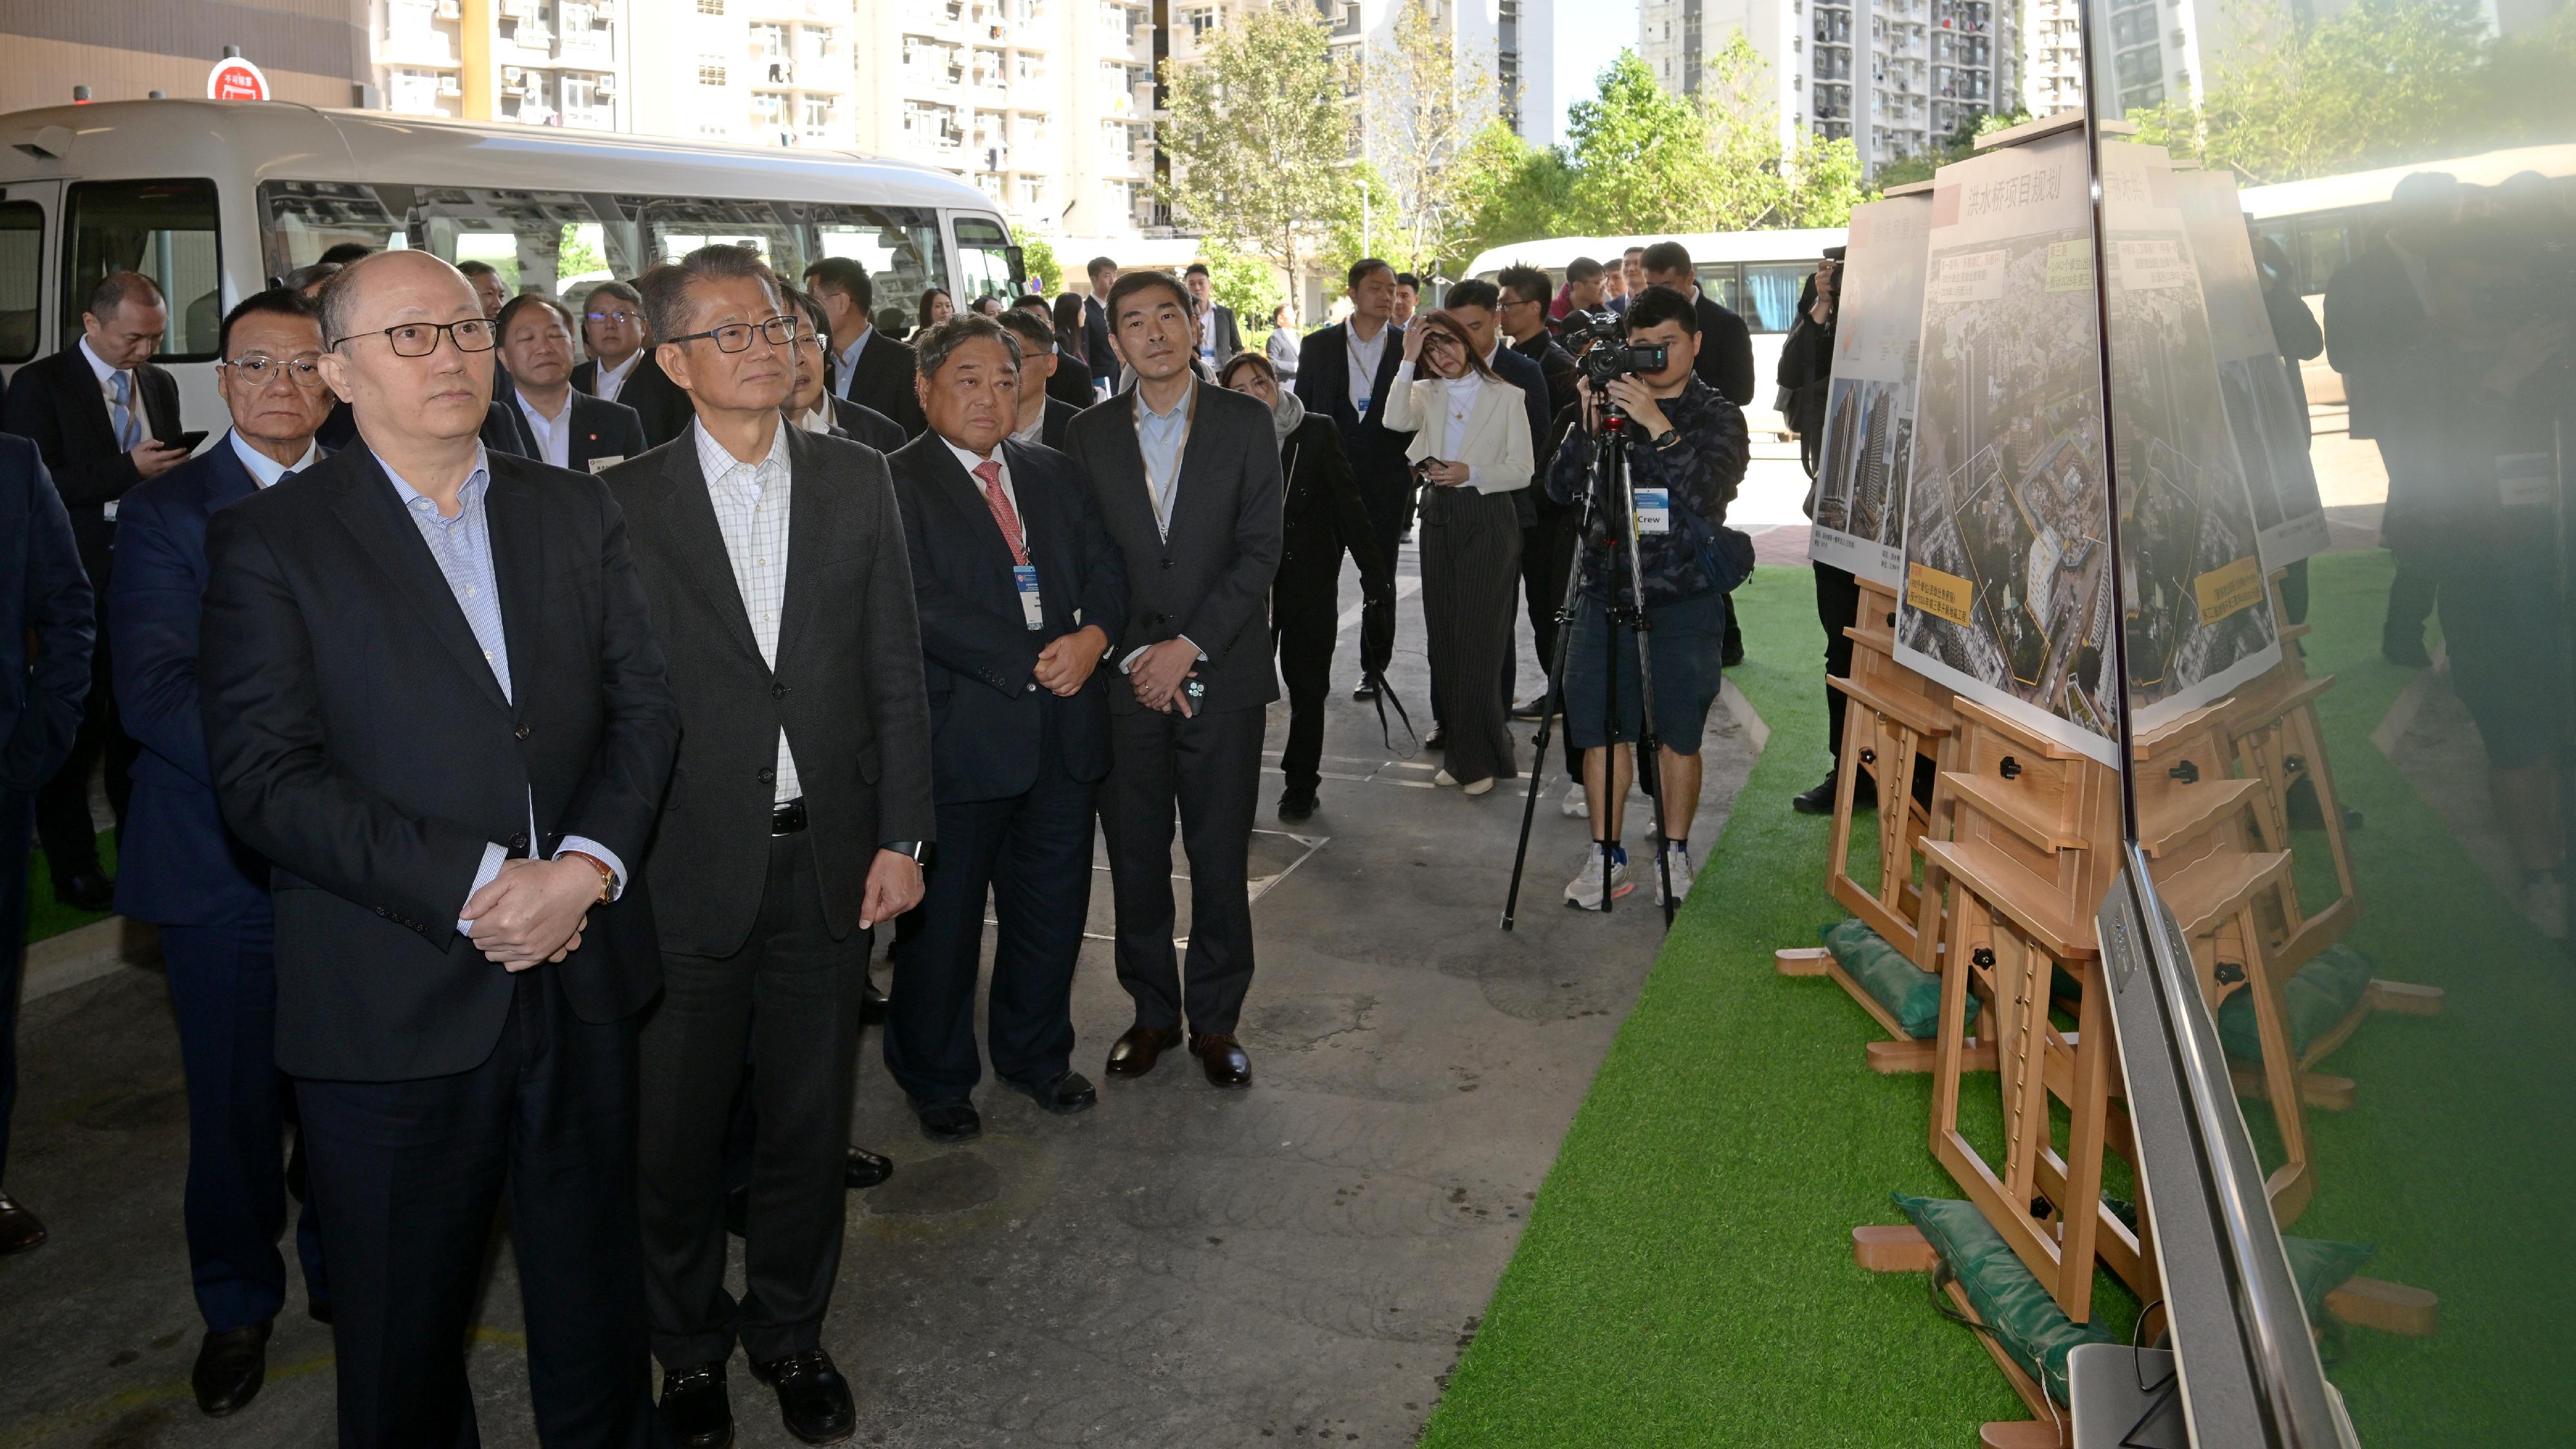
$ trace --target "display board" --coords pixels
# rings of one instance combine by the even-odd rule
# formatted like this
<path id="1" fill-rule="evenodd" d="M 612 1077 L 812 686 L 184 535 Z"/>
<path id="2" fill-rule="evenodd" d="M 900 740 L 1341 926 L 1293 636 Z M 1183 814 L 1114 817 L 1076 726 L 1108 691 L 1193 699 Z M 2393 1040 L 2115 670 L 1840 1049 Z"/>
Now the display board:
<path id="1" fill-rule="evenodd" d="M 2220 697 L 2279 662 L 2279 645 L 2253 508 L 2229 415 L 2213 365 L 2212 325 L 2179 199 L 2182 181 L 2161 147 L 2106 139 L 2101 147 L 2103 231 L 2112 264 L 2106 279 L 2113 460 L 2119 493 L 2124 595 L 2121 608 L 2136 729 L 2141 733 Z"/>
<path id="2" fill-rule="evenodd" d="M 1903 576 L 1902 530 L 1915 411 L 1926 255 L 1933 198 L 1927 191 L 1863 204 L 1851 211 L 1810 552 L 1814 559 L 1893 586 Z"/>
<path id="3" fill-rule="evenodd" d="M 1932 190 L 1918 386 L 1902 541 L 1905 566 L 1896 642 L 1898 661 L 2104 763 L 2117 763 L 2109 629 L 2113 628 L 2107 482 L 2085 138 L 2072 128 L 1943 167 Z"/>
<path id="4" fill-rule="evenodd" d="M 2208 310 L 2219 385 L 2253 504 L 2263 567 L 2269 572 L 2327 550 L 2329 534 L 2310 457 L 2310 423 L 2295 393 L 2273 329 L 2233 178 L 2220 172 L 2176 171 L 2172 177 Z"/>

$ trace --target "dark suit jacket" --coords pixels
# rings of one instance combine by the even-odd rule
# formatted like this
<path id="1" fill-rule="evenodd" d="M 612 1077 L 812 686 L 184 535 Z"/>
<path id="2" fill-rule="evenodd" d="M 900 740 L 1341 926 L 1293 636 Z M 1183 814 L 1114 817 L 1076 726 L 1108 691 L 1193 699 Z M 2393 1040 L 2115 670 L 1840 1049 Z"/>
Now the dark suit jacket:
<path id="1" fill-rule="evenodd" d="M 884 455 L 854 442 L 806 432 L 783 423 L 792 473 L 789 558 L 774 670 L 759 652 L 692 441 L 664 445 L 603 475 L 632 528 L 636 561 L 685 728 L 648 864 L 664 950 L 720 958 L 740 948 L 756 924 L 768 868 L 777 740 L 783 728 L 796 761 L 825 912 L 836 939 L 856 929 L 868 870 L 887 842 L 933 839 L 930 728 L 915 603 L 902 528 Z"/>
<path id="2" fill-rule="evenodd" d="M 488 405 L 486 419 L 479 433 L 480 440 L 488 450 L 533 460 L 537 449 L 515 405 L 495 400 Z M 353 411 L 347 401 L 338 401 L 315 434 L 316 440 L 325 450 L 334 453 L 346 451 L 358 441 Z"/>
<path id="3" fill-rule="evenodd" d="M 890 453 L 908 441 L 901 424 L 873 408 L 827 394 L 830 401 L 835 426 L 852 439 L 880 451 Z"/>
<path id="4" fill-rule="evenodd" d="M 90 688 L 97 611 L 66 509 L 32 440 L 0 434 L 0 792 L 31 793 L 52 777 L 69 753 Z"/>
<path id="5" fill-rule="evenodd" d="M 115 690 L 122 727 L 142 748 L 132 769 L 133 791 L 116 873 L 116 910 L 123 915 L 167 926 L 266 922 L 271 918 L 269 866 L 224 825 L 209 759 L 199 693 L 200 618 L 207 581 L 206 531 L 215 512 L 258 491 L 253 477 L 228 440 L 133 490 L 121 506 L 117 547 L 120 565 L 111 586 L 109 618 Z"/>
<path id="6" fill-rule="evenodd" d="M 1046 448 L 1064 451 L 1072 420 L 1085 410 L 1082 406 L 1070 405 L 1052 396 L 1047 400 L 1041 432 L 1040 441 Z"/>
<path id="7" fill-rule="evenodd" d="M 1520 391 L 1531 437 L 1532 459 L 1540 458 L 1549 434 L 1553 412 L 1547 380 L 1539 364 L 1521 354 L 1505 340 L 1497 348 L 1491 364 L 1498 376 Z M 1532 494 L 1544 490 L 1534 487 L 1515 490 L 1515 508 L 1524 527 L 1534 524 L 1538 518 Z M 1539 481 L 1534 473 L 1533 485 Z"/>
<path id="8" fill-rule="evenodd" d="M 584 835 L 616 853 L 632 875 L 618 902 L 592 908 L 581 948 L 553 970 L 582 1020 L 608 1022 L 639 1011 L 660 988 L 649 891 L 639 871 L 681 727 L 620 512 L 596 478 L 493 453 L 485 505 L 514 689 L 505 696 L 438 566 L 374 455 L 362 445 L 212 515 L 199 667 L 207 748 L 226 823 L 274 868 L 278 1065 L 293 1075 L 360 1081 L 410 1080 L 464 1071 L 490 1056 L 514 1000 L 513 977 L 476 950 L 456 922 L 490 842 L 524 855 L 551 855 L 565 835 Z"/>
<path id="9" fill-rule="evenodd" d="M 1364 489 L 1405 491 L 1411 487 L 1411 475 L 1405 455 L 1413 434 L 1390 430 L 1382 424 L 1382 409 L 1402 360 L 1403 330 L 1390 324 L 1385 333 L 1386 344 L 1374 382 L 1370 412 L 1364 421 L 1354 405 L 1349 389 L 1349 324 L 1345 322 L 1313 332 L 1301 340 L 1298 372 L 1293 390 L 1310 412 L 1329 417 L 1339 426 L 1354 475 Z"/>
<path id="10" fill-rule="evenodd" d="M 575 388 L 570 395 L 571 430 L 567 445 L 566 466 L 577 471 L 589 472 L 594 459 L 605 458 L 623 459 L 642 455 L 648 448 L 641 422 L 634 410 L 621 403 L 603 400 Z M 518 419 L 525 428 L 524 414 Z"/>
<path id="11" fill-rule="evenodd" d="M 1343 553 L 1347 551 L 1359 568 L 1366 597 L 1394 597 L 1389 561 L 1381 556 L 1371 521 L 1352 474 L 1338 430 L 1324 418 L 1309 413 L 1281 446 L 1285 487 L 1283 510 L 1284 548 L 1274 587 L 1280 595 L 1302 590 L 1327 602 L 1337 599 Z"/>
<path id="12" fill-rule="evenodd" d="M 1084 303 L 1086 361 L 1092 378 L 1115 386 L 1121 365 L 1112 345 L 1112 334 L 1103 299 L 1090 296 Z"/>
<path id="13" fill-rule="evenodd" d="M 615 402 L 636 412 L 642 428 L 646 451 L 686 434 L 696 414 L 687 394 L 673 382 L 659 364 L 654 347 L 648 347 L 622 385 Z M 586 392 L 585 382 L 596 385 L 596 363 L 582 364 L 591 369 L 587 377 L 576 367 L 573 383 Z"/>
<path id="14" fill-rule="evenodd" d="M 908 438 L 918 437 L 927 427 L 915 389 L 917 359 L 914 348 L 882 331 L 872 329 L 845 390 L 834 383 L 831 390 L 897 421 Z M 839 349 L 834 349 L 829 364 L 838 369 Z"/>
<path id="15" fill-rule="evenodd" d="M 1034 683 L 1031 673 L 1044 646 L 1087 625 L 1098 625 L 1113 648 L 1123 632 L 1129 592 L 1123 557 L 1101 522 L 1079 471 L 1063 454 L 1006 440 L 1000 449 L 1039 584 L 1044 626 L 1026 628 L 1013 577 L 1013 561 L 980 487 L 938 435 L 925 433 L 889 458 L 910 556 L 933 732 L 933 780 L 939 804 L 1006 798 L 1026 793 L 1036 782 L 1043 722 L 1052 716 L 1066 769 L 1077 781 L 1098 781 L 1109 769 L 1108 700 L 1123 681 L 1106 661 L 1076 694 L 1065 699 Z"/>
<path id="16" fill-rule="evenodd" d="M 2404 257 L 2384 239 L 2332 274 L 2323 299 L 2323 343 L 2329 365 L 2343 377 L 2349 408 L 2350 436 L 2355 439 L 2379 439 L 2404 426 L 2406 362 L 2429 341 L 2426 315 Z"/>
<path id="17" fill-rule="evenodd" d="M 1220 367 L 1243 349 L 1236 315 L 1233 310 L 1220 304 L 1212 304 L 1214 319 L 1212 329 L 1215 352 L 1215 365 Z"/>
<path id="18" fill-rule="evenodd" d="M 84 568 L 93 585 L 104 590 L 111 568 L 113 531 L 104 514 L 104 504 L 118 500 L 142 479 L 132 459 L 117 443 L 106 400 L 78 342 L 17 369 L 0 404 L 0 429 L 34 441 L 68 512 Z M 176 446 L 183 431 L 176 381 L 163 369 L 147 362 L 133 370 L 148 436 Z"/>
<path id="19" fill-rule="evenodd" d="M 1123 554 L 1130 592 L 1128 614 L 1109 668 L 1140 647 L 1185 635 L 1207 656 L 1197 667 L 1202 712 L 1264 705 L 1279 697 L 1268 624 L 1267 597 L 1283 551 L 1283 479 L 1269 408 L 1252 398 L 1202 383 L 1196 385 L 1196 412 L 1183 450 L 1168 537 L 1160 532 L 1137 434 L 1133 396 L 1089 409 L 1072 421 L 1066 449 L 1085 477 L 1102 520 Z M 1113 713 L 1142 711 L 1130 689 L 1111 691 Z"/>
<path id="20" fill-rule="evenodd" d="M 1058 353 L 1056 368 L 1045 385 L 1049 398 L 1061 401 L 1077 411 L 1093 404 L 1097 399 L 1093 376 L 1079 360 L 1067 354 Z"/>
<path id="21" fill-rule="evenodd" d="M 1756 384 L 1749 329 L 1743 318 L 1702 292 L 1695 302 L 1699 348 L 1693 370 L 1705 382 L 1740 408 L 1752 406 Z"/>

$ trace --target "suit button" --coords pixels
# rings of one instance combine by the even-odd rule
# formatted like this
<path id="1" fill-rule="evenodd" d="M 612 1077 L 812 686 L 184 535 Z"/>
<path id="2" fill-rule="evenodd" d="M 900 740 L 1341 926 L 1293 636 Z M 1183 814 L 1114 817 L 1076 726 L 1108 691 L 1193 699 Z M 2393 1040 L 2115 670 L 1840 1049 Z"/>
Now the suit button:
<path id="1" fill-rule="evenodd" d="M 1169 559 L 1165 559 L 1160 562 L 1163 569 L 1168 570 L 1173 567 L 1173 561 Z"/>
<path id="2" fill-rule="evenodd" d="M 1026 690 L 1033 693 L 1036 687 L 1033 682 L 1026 686 Z"/>
<path id="3" fill-rule="evenodd" d="M 766 784 L 774 783 L 776 774 L 774 767 L 763 767 L 757 771 L 757 777 L 760 782 Z"/>
<path id="4" fill-rule="evenodd" d="M 523 722 L 517 725 L 514 730 L 514 737 L 523 741 L 529 738 L 531 733 L 530 727 Z"/>
<path id="5" fill-rule="evenodd" d="M 782 684 L 774 683 L 772 690 L 773 699 L 784 699 L 789 692 L 787 687 Z"/>
<path id="6" fill-rule="evenodd" d="M 389 911 L 387 907 L 380 906 L 375 908 L 375 912 L 380 918 L 389 917 Z"/>
<path id="7" fill-rule="evenodd" d="M 525 832 L 513 834 L 507 844 L 510 850 L 522 852 L 529 850 L 529 837 Z"/>

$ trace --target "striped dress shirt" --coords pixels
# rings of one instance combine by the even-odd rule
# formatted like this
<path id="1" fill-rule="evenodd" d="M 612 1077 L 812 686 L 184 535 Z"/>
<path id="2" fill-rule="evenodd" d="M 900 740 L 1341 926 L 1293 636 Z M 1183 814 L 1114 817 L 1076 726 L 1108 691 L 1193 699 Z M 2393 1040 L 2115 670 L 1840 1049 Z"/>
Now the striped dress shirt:
<path id="1" fill-rule="evenodd" d="M 691 434 L 734 578 L 756 643 L 766 664 L 775 671 L 788 555 L 790 507 L 793 483 L 784 425 L 774 430 L 769 450 L 757 463 L 743 463 L 693 420 Z M 774 801 L 782 804 L 801 797 L 801 786 L 790 746 L 782 728 L 778 736 Z"/>

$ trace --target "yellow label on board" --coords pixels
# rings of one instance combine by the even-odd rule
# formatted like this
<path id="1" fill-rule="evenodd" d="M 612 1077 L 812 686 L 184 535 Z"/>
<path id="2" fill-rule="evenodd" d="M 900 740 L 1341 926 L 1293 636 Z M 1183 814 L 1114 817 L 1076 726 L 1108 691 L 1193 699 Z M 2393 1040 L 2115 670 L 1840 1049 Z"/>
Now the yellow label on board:
<path id="1" fill-rule="evenodd" d="M 2194 582 L 2201 623 L 2212 624 L 2263 601 L 2266 592 L 2262 572 L 2256 557 L 2244 557 L 2197 577 Z"/>
<path id="2" fill-rule="evenodd" d="M 1930 568 L 1922 563 L 1910 563 L 1905 604 L 1959 626 L 1971 626 L 1974 587 L 1967 579 Z"/>
<path id="3" fill-rule="evenodd" d="M 2048 244 L 2044 288 L 2049 293 L 2089 290 L 2093 283 L 2091 243 L 2087 240 L 2067 240 Z"/>

